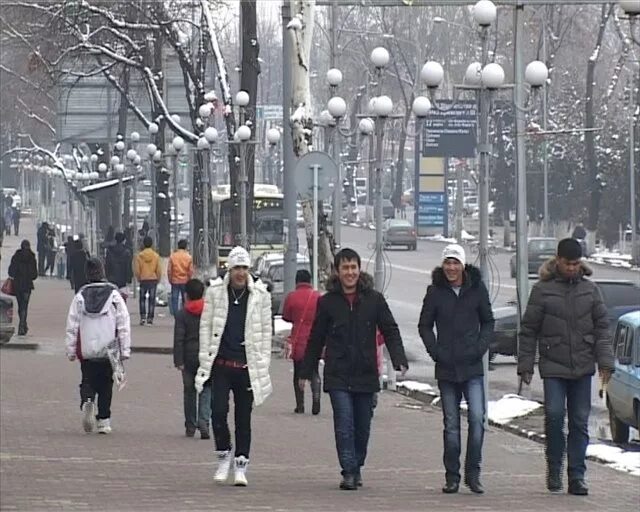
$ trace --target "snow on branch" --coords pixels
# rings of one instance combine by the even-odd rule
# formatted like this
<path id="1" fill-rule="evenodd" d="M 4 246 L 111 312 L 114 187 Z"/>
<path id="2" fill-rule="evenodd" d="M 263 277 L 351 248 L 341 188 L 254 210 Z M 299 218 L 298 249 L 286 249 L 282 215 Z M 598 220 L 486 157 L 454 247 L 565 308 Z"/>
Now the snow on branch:
<path id="1" fill-rule="evenodd" d="M 16 97 L 17 101 L 22 107 L 24 112 L 29 119 L 33 119 L 38 122 L 44 126 L 55 136 L 56 132 L 55 128 L 52 126 L 50 122 L 36 114 L 33 111 L 20 97 Z"/>
<path id="2" fill-rule="evenodd" d="M 202 11 L 204 15 L 206 22 L 205 28 L 209 36 L 211 43 L 218 71 L 218 77 L 223 97 L 223 101 L 227 108 L 225 115 L 229 113 L 233 101 L 229 84 L 229 79 L 224 58 L 221 51 L 213 22 L 213 19 L 209 5 L 207 0 L 201 0 Z"/>
<path id="3" fill-rule="evenodd" d="M 39 85 L 33 82 L 28 80 L 24 77 L 11 69 L 0 63 L 0 70 L 5 72 L 16 78 L 26 85 L 40 92 L 46 96 L 52 103 L 56 100 L 51 96 L 49 92 L 44 89 Z"/>

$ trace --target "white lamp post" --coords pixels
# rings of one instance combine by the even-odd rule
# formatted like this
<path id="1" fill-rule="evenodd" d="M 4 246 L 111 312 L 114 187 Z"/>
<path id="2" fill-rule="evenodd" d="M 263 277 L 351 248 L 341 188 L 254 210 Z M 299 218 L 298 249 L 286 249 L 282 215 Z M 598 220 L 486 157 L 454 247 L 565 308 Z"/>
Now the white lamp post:
<path id="1" fill-rule="evenodd" d="M 281 137 L 280 132 L 281 131 L 273 127 L 268 130 L 266 135 L 267 141 L 269 145 L 268 150 L 268 183 L 272 184 L 276 184 L 276 180 L 274 174 L 273 163 L 275 150 L 279 142 Z"/>

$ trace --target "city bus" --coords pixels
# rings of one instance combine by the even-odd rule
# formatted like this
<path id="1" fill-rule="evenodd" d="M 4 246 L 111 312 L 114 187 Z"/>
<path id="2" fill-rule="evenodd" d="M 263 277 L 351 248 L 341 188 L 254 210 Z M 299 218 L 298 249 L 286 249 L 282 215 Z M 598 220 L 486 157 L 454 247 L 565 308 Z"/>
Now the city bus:
<path id="1" fill-rule="evenodd" d="M 248 226 L 249 245 L 252 262 L 259 256 L 266 253 L 284 253 L 284 237 L 283 222 L 284 216 L 283 195 L 275 185 L 262 184 L 256 183 L 254 187 L 252 226 Z M 218 266 L 224 269 L 230 250 L 240 242 L 233 238 L 231 221 L 233 208 L 233 201 L 230 197 L 230 185 L 221 185 L 212 191 L 213 213 L 215 225 L 214 236 L 218 249 Z"/>

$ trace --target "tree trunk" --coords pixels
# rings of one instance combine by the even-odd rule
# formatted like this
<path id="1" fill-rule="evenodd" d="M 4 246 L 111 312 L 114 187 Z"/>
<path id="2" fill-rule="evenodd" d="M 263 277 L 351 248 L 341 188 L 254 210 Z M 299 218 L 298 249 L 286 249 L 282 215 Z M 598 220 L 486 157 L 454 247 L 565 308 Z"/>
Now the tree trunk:
<path id="1" fill-rule="evenodd" d="M 407 137 L 407 128 L 412 112 L 410 108 L 405 109 L 405 116 L 403 120 L 403 129 L 401 130 L 398 151 L 398 155 L 395 172 L 396 172 L 394 191 L 391 198 L 392 203 L 396 209 L 400 209 L 401 205 L 403 190 L 403 180 L 405 168 L 405 159 L 404 155 L 405 151 L 405 145 Z M 414 95 L 411 95 L 410 105 L 413 103 Z"/>
<path id="2" fill-rule="evenodd" d="M 127 130 L 128 104 L 126 96 L 129 92 L 130 72 L 130 68 L 125 66 L 120 77 L 120 85 L 125 94 L 121 94 L 118 112 L 118 134 L 126 137 Z M 119 229 L 123 230 L 128 226 L 130 221 L 129 210 L 129 189 L 123 190 L 123 195 L 120 197 L 120 190 L 118 187 L 116 205 L 117 225 Z M 127 166 L 126 153 L 126 149 L 118 155 L 123 165 Z"/>

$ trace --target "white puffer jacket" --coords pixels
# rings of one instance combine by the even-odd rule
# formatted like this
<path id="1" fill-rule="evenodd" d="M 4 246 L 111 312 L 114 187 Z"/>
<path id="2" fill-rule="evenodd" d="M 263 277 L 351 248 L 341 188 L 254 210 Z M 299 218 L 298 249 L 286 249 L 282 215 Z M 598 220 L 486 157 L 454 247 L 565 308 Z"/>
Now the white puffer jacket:
<path id="1" fill-rule="evenodd" d="M 255 405 L 259 407 L 272 392 L 272 386 L 269 372 L 271 353 L 272 332 L 271 317 L 271 300 L 269 292 L 261 281 L 254 281 L 250 275 L 248 281 L 248 297 L 245 327 L 245 349 L 250 380 Z M 200 366 L 195 378 L 195 388 L 201 393 L 204 384 L 210 377 L 213 363 L 217 355 L 227 319 L 229 303 L 228 288 L 230 276 L 228 272 L 224 279 L 217 278 L 207 290 L 200 325 L 200 345 L 199 358 Z"/>

